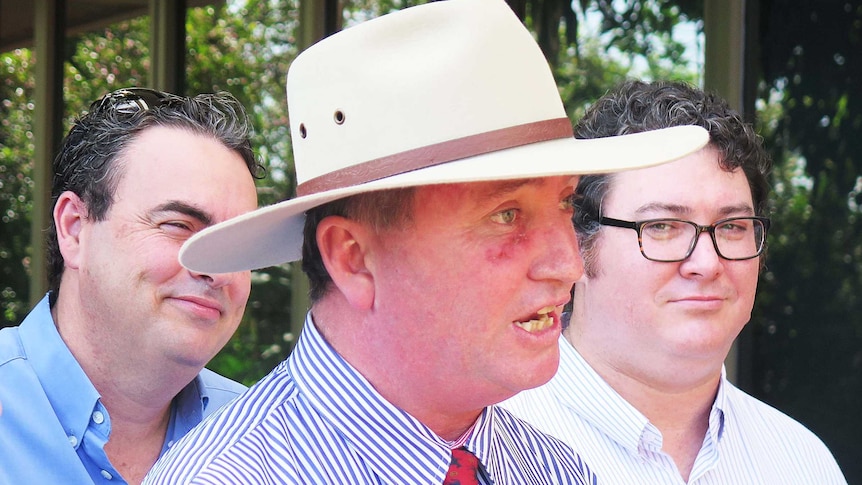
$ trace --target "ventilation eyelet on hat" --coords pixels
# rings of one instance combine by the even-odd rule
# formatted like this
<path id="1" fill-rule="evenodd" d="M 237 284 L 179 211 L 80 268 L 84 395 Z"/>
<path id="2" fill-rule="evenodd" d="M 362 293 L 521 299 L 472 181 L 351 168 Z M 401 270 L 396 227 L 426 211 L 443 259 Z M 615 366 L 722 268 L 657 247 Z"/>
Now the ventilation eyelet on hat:
<path id="1" fill-rule="evenodd" d="M 300 123 L 299 130 L 299 131 L 301 138 L 305 139 L 307 136 L 307 131 L 305 126 L 304 123 Z"/>
<path id="2" fill-rule="evenodd" d="M 340 110 L 336 110 L 334 114 L 334 120 L 336 124 L 340 125 L 344 123 L 345 121 L 345 117 L 344 113 Z"/>

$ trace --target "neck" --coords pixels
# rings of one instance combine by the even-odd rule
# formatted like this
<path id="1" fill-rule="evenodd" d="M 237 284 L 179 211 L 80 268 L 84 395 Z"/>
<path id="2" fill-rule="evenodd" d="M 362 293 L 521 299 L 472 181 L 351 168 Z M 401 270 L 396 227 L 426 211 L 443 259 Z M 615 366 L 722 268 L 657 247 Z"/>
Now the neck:
<path id="1" fill-rule="evenodd" d="M 673 459 L 683 479 L 687 482 L 709 427 L 709 416 L 714 402 L 717 386 L 710 384 L 683 392 L 670 394 L 644 386 L 630 386 L 641 390 L 628 388 L 617 379 L 617 386 L 613 386 L 623 397 L 648 418 L 651 423 L 658 428 L 662 435 L 662 450 Z"/>
<path id="2" fill-rule="evenodd" d="M 566 336 L 592 368 L 622 397 L 649 420 L 662 433 L 662 450 L 673 459 L 683 479 L 687 482 L 695 460 L 701 448 L 709 426 L 709 416 L 717 393 L 721 370 L 704 373 L 696 379 L 691 379 L 692 373 L 688 369 L 680 370 L 681 366 L 666 366 L 665 372 L 642 368 L 632 371 L 624 364 L 609 361 L 604 358 L 605 352 L 593 348 L 588 343 L 580 341 L 570 327 Z"/>
<path id="3" fill-rule="evenodd" d="M 170 405 L 146 418 L 135 416 L 125 412 L 114 412 L 114 410 L 125 411 L 128 407 L 106 404 L 111 418 L 112 427 L 109 441 L 105 446 L 105 451 L 110 461 L 128 483 L 133 484 L 140 484 L 144 477 L 159 457 L 164 444 L 170 417 Z"/>
<path id="4" fill-rule="evenodd" d="M 104 450 L 110 460 L 128 483 L 140 483 L 161 453 L 170 417 L 170 407 L 173 399 L 195 376 L 190 369 L 176 369 L 167 364 L 155 365 L 136 352 L 125 351 L 122 347 L 122 337 L 112 341 L 111 335 L 102 335 L 92 323 L 99 315 L 84 315 L 78 306 L 64 302 L 62 293 L 51 312 L 61 337 L 99 394 L 101 402 L 107 410 L 111 421 L 111 432 Z"/>
<path id="5" fill-rule="evenodd" d="M 343 312 L 330 302 L 317 302 L 312 310 L 315 326 L 320 334 L 335 351 L 364 377 L 385 400 L 414 417 L 440 437 L 449 441 L 455 441 L 472 427 L 486 406 L 479 401 L 464 402 L 465 393 L 454 384 L 438 378 L 440 373 L 439 369 L 422 369 L 423 362 L 412 361 L 410 365 L 405 365 L 404 360 L 408 357 L 388 346 L 383 338 L 369 340 L 367 336 L 374 333 L 378 325 L 365 323 L 362 316 Z M 436 376 L 432 382 L 418 378 L 422 376 Z M 352 322 L 352 325 L 340 325 L 341 322 Z"/>

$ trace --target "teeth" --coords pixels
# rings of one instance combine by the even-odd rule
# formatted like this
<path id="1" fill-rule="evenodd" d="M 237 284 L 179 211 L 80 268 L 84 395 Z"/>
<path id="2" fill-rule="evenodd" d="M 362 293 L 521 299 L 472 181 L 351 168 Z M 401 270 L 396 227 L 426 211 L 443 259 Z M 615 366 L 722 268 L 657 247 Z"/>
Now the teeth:
<path id="1" fill-rule="evenodd" d="M 539 318 L 523 322 L 514 322 L 514 324 L 528 332 L 533 332 L 542 330 L 548 328 L 553 325 L 553 318 L 548 314 L 554 311 L 554 306 L 548 306 L 538 311 Z"/>

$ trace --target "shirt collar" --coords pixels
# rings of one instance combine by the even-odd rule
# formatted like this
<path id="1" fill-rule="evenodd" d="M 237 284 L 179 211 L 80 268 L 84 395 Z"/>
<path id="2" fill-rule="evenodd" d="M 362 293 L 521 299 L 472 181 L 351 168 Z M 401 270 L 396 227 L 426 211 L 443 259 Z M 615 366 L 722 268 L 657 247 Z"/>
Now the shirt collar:
<path id="1" fill-rule="evenodd" d="M 45 296 L 28 315 L 19 327 L 19 335 L 28 359 L 42 386 L 47 397 L 67 435 L 74 435 L 80 443 L 99 399 L 99 394 L 61 337 L 51 314 L 47 296 Z"/>
<path id="2" fill-rule="evenodd" d="M 171 420 L 165 443 L 165 450 L 189 431 L 202 420 L 204 411 L 209 399 L 206 388 L 199 373 L 199 375 L 181 390 L 174 399 L 172 403 Z"/>
<path id="3" fill-rule="evenodd" d="M 725 418 L 726 414 L 732 412 L 732 403 L 729 394 L 728 389 L 731 385 L 726 376 L 726 367 L 722 365 L 719 385 L 715 400 L 710 412 L 708 433 L 709 432 L 713 440 L 717 443 L 725 434 L 726 420 Z"/>
<path id="4" fill-rule="evenodd" d="M 450 445 L 415 418 L 384 399 L 362 375 L 339 355 L 324 339 L 317 330 L 309 313 L 302 334 L 289 360 L 289 367 L 299 389 L 321 416 L 336 429 L 384 483 L 400 484 L 420 481 L 425 482 L 442 483 L 451 459 Z M 487 408 L 475 425 L 473 436 L 490 433 L 490 419 L 486 419 Z M 467 441 L 467 447 L 482 459 L 482 455 L 489 456 L 487 450 L 475 449 L 478 443 L 490 443 L 490 440 L 473 440 L 472 436 Z M 411 475 L 405 475 L 405 468 L 400 464 L 410 459 L 417 469 L 411 470 Z M 421 467 L 422 477 L 412 475 Z"/>

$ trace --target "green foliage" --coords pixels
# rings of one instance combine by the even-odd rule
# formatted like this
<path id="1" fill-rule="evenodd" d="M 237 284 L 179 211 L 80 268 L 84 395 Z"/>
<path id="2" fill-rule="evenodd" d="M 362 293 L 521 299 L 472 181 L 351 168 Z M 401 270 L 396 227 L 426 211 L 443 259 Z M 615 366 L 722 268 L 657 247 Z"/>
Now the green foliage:
<path id="1" fill-rule="evenodd" d="M 150 67 L 149 54 L 149 18 L 141 18 L 115 24 L 100 31 L 81 35 L 68 39 L 69 52 L 65 63 L 64 82 L 64 102 L 67 115 L 66 129 L 70 128 L 72 119 L 80 113 L 86 110 L 91 102 L 108 92 L 124 87 L 147 85 Z"/>
<path id="2" fill-rule="evenodd" d="M 580 118 L 590 103 L 627 78 L 682 80 L 696 85 L 700 74 L 681 59 L 685 46 L 673 36 L 675 28 L 682 22 L 693 22 L 701 26 L 702 8 L 700 1 L 673 2 L 665 0 L 614 2 L 598 0 L 581 0 L 576 3 L 577 14 L 568 0 L 533 0 L 526 3 L 526 23 L 536 34 L 537 40 L 553 68 L 567 112 L 572 120 Z M 600 25 L 599 31 L 589 25 L 588 17 Z"/>
<path id="3" fill-rule="evenodd" d="M 29 309 L 29 291 L 30 215 L 32 211 L 32 161 L 34 152 L 33 137 L 34 85 L 31 53 L 27 50 L 17 50 L 9 53 L 0 54 L 0 145 L 0 311 L 2 315 L 0 322 L 18 322 Z"/>
<path id="4" fill-rule="evenodd" d="M 862 464 L 857 460 L 862 422 L 858 417 L 856 398 L 862 390 L 862 300 L 862 221 L 860 215 L 862 144 L 862 90 L 862 64 L 856 61 L 862 48 L 862 6 L 857 2 L 798 2 L 786 0 L 760 1 L 761 34 L 758 43 L 761 50 L 762 76 L 760 86 L 762 133 L 776 160 L 774 226 L 770 239 L 770 254 L 749 328 L 757 351 L 753 356 L 751 392 L 797 418 L 814 430 L 831 448 L 851 484 L 862 480 Z"/>

